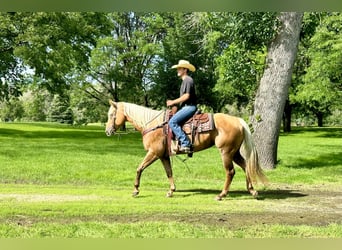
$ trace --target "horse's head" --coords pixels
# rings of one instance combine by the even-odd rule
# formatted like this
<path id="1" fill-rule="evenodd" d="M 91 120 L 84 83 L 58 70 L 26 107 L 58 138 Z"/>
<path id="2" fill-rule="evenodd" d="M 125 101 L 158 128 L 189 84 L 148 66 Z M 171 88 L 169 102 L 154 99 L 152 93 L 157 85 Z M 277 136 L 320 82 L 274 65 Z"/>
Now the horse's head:
<path id="1" fill-rule="evenodd" d="M 110 136 L 115 133 L 118 128 L 125 122 L 125 117 L 123 113 L 118 106 L 118 103 L 114 102 L 111 100 L 108 102 L 110 103 L 110 107 L 108 113 L 108 119 L 106 124 L 106 128 L 105 132 L 107 136 Z"/>

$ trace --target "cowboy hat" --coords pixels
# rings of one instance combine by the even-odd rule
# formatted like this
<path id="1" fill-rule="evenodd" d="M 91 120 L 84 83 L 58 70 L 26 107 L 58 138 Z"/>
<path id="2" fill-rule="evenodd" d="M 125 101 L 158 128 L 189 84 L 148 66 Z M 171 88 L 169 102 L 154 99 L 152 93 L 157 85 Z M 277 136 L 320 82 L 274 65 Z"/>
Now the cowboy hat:
<path id="1" fill-rule="evenodd" d="M 195 72 L 196 69 L 192 64 L 191 65 L 189 61 L 183 60 L 179 60 L 178 64 L 176 65 L 174 65 L 170 68 L 186 68 L 193 72 Z"/>

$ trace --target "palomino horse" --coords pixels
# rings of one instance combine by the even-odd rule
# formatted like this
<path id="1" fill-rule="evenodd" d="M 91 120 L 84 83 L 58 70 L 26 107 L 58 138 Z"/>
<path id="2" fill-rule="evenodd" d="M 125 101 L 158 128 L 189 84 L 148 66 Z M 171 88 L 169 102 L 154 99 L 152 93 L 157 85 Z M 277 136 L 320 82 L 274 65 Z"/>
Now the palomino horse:
<path id="1" fill-rule="evenodd" d="M 259 165 L 257 153 L 252 138 L 251 133 L 245 121 L 240 118 L 220 113 L 216 113 L 214 116 L 215 129 L 209 132 L 201 133 L 197 136 L 193 144 L 195 152 L 203 150 L 215 145 L 220 151 L 223 163 L 226 173 L 226 177 L 223 190 L 215 199 L 220 200 L 228 194 L 229 188 L 235 173 L 233 162 L 240 166 L 244 171 L 246 175 L 246 182 L 248 191 L 255 197 L 258 193 L 254 189 L 252 184 L 256 183 L 258 179 L 265 184 L 267 179 Z M 158 111 L 133 104 L 122 102 L 116 102 L 110 101 L 110 107 L 108 113 L 108 120 L 106 124 L 106 134 L 109 136 L 115 133 L 117 129 L 127 121 L 133 124 L 134 127 L 141 132 L 148 130 L 150 131 L 143 136 L 143 143 L 144 147 L 147 152 L 145 157 L 137 169 L 137 173 L 134 185 L 133 197 L 139 194 L 140 179 L 143 172 L 146 168 L 158 159 L 160 159 L 163 165 L 170 183 L 170 189 L 167 194 L 167 197 L 171 197 L 176 188 L 174 182 L 171 165 L 166 142 L 166 136 L 163 129 L 164 117 L 165 111 Z"/>

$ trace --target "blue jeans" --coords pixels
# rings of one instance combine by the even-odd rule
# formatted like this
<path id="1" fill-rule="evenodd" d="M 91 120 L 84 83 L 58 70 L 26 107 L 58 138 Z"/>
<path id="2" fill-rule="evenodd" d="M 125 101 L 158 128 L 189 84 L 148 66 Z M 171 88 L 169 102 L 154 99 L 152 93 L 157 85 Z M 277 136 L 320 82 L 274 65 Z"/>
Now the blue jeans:
<path id="1" fill-rule="evenodd" d="M 169 121 L 169 125 L 171 129 L 180 143 L 180 145 L 184 147 L 184 146 L 188 147 L 192 146 L 188 138 L 182 129 L 182 125 L 196 113 L 197 107 L 195 106 L 183 106 Z"/>

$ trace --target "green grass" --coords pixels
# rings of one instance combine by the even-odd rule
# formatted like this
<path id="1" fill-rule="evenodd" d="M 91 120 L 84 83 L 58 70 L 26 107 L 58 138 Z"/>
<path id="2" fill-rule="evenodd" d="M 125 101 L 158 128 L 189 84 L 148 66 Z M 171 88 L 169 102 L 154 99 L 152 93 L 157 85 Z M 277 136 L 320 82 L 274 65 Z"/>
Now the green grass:
<path id="1" fill-rule="evenodd" d="M 342 182 L 342 167 L 342 128 L 315 128 L 297 129 L 295 128 L 293 132 L 281 135 L 279 145 L 279 152 L 278 157 L 280 161 L 276 171 L 269 172 L 271 179 L 273 175 L 277 182 L 309 184 L 327 184 L 341 186 Z"/>
<path id="2" fill-rule="evenodd" d="M 240 168 L 236 168 L 237 172 L 229 196 L 221 202 L 216 202 L 213 198 L 219 193 L 224 181 L 224 173 L 219 154 L 215 148 L 200 152 L 186 162 L 187 167 L 177 158 L 173 158 L 173 168 L 178 192 L 170 199 L 164 198 L 169 186 L 162 164 L 158 162 L 146 169 L 142 177 L 141 192 L 138 198 L 131 198 L 136 169 L 145 154 L 142 145 L 141 135 L 137 132 L 131 131 L 121 136 L 106 137 L 102 126 L 73 127 L 47 123 L 0 123 L 0 238 L 76 237 L 117 238 L 263 238 L 282 237 L 289 238 L 324 237 L 335 238 L 342 237 L 342 224 L 339 218 L 341 205 L 342 169 L 342 128 L 314 128 L 296 129 L 292 134 L 281 134 L 279 145 L 279 164 L 275 170 L 266 173 L 272 184 L 268 187 L 257 187 L 260 191 L 260 199 L 253 199 L 245 190 L 245 177 Z"/>
<path id="3" fill-rule="evenodd" d="M 40 238 L 44 237 L 69 238 L 77 238 L 81 237 L 94 238 L 193 238 L 194 234 L 198 238 L 269 238 L 273 237 L 282 238 L 306 238 L 310 237 L 321 238 L 326 238 L 327 236 L 336 237 L 342 237 L 340 226 L 333 224 L 325 227 L 315 228 L 304 226 L 295 227 L 279 225 L 273 225 L 269 227 L 263 226 L 244 227 L 233 231 L 218 227 L 212 227 L 204 225 L 190 225 L 183 223 L 178 223 L 172 222 L 168 223 L 158 222 L 140 222 L 128 224 L 118 223 L 79 222 L 63 225 L 52 223 L 38 223 L 29 227 L 13 225 L 0 225 L 0 233 L 4 232 L 12 238 L 20 237 L 21 238 Z"/>

